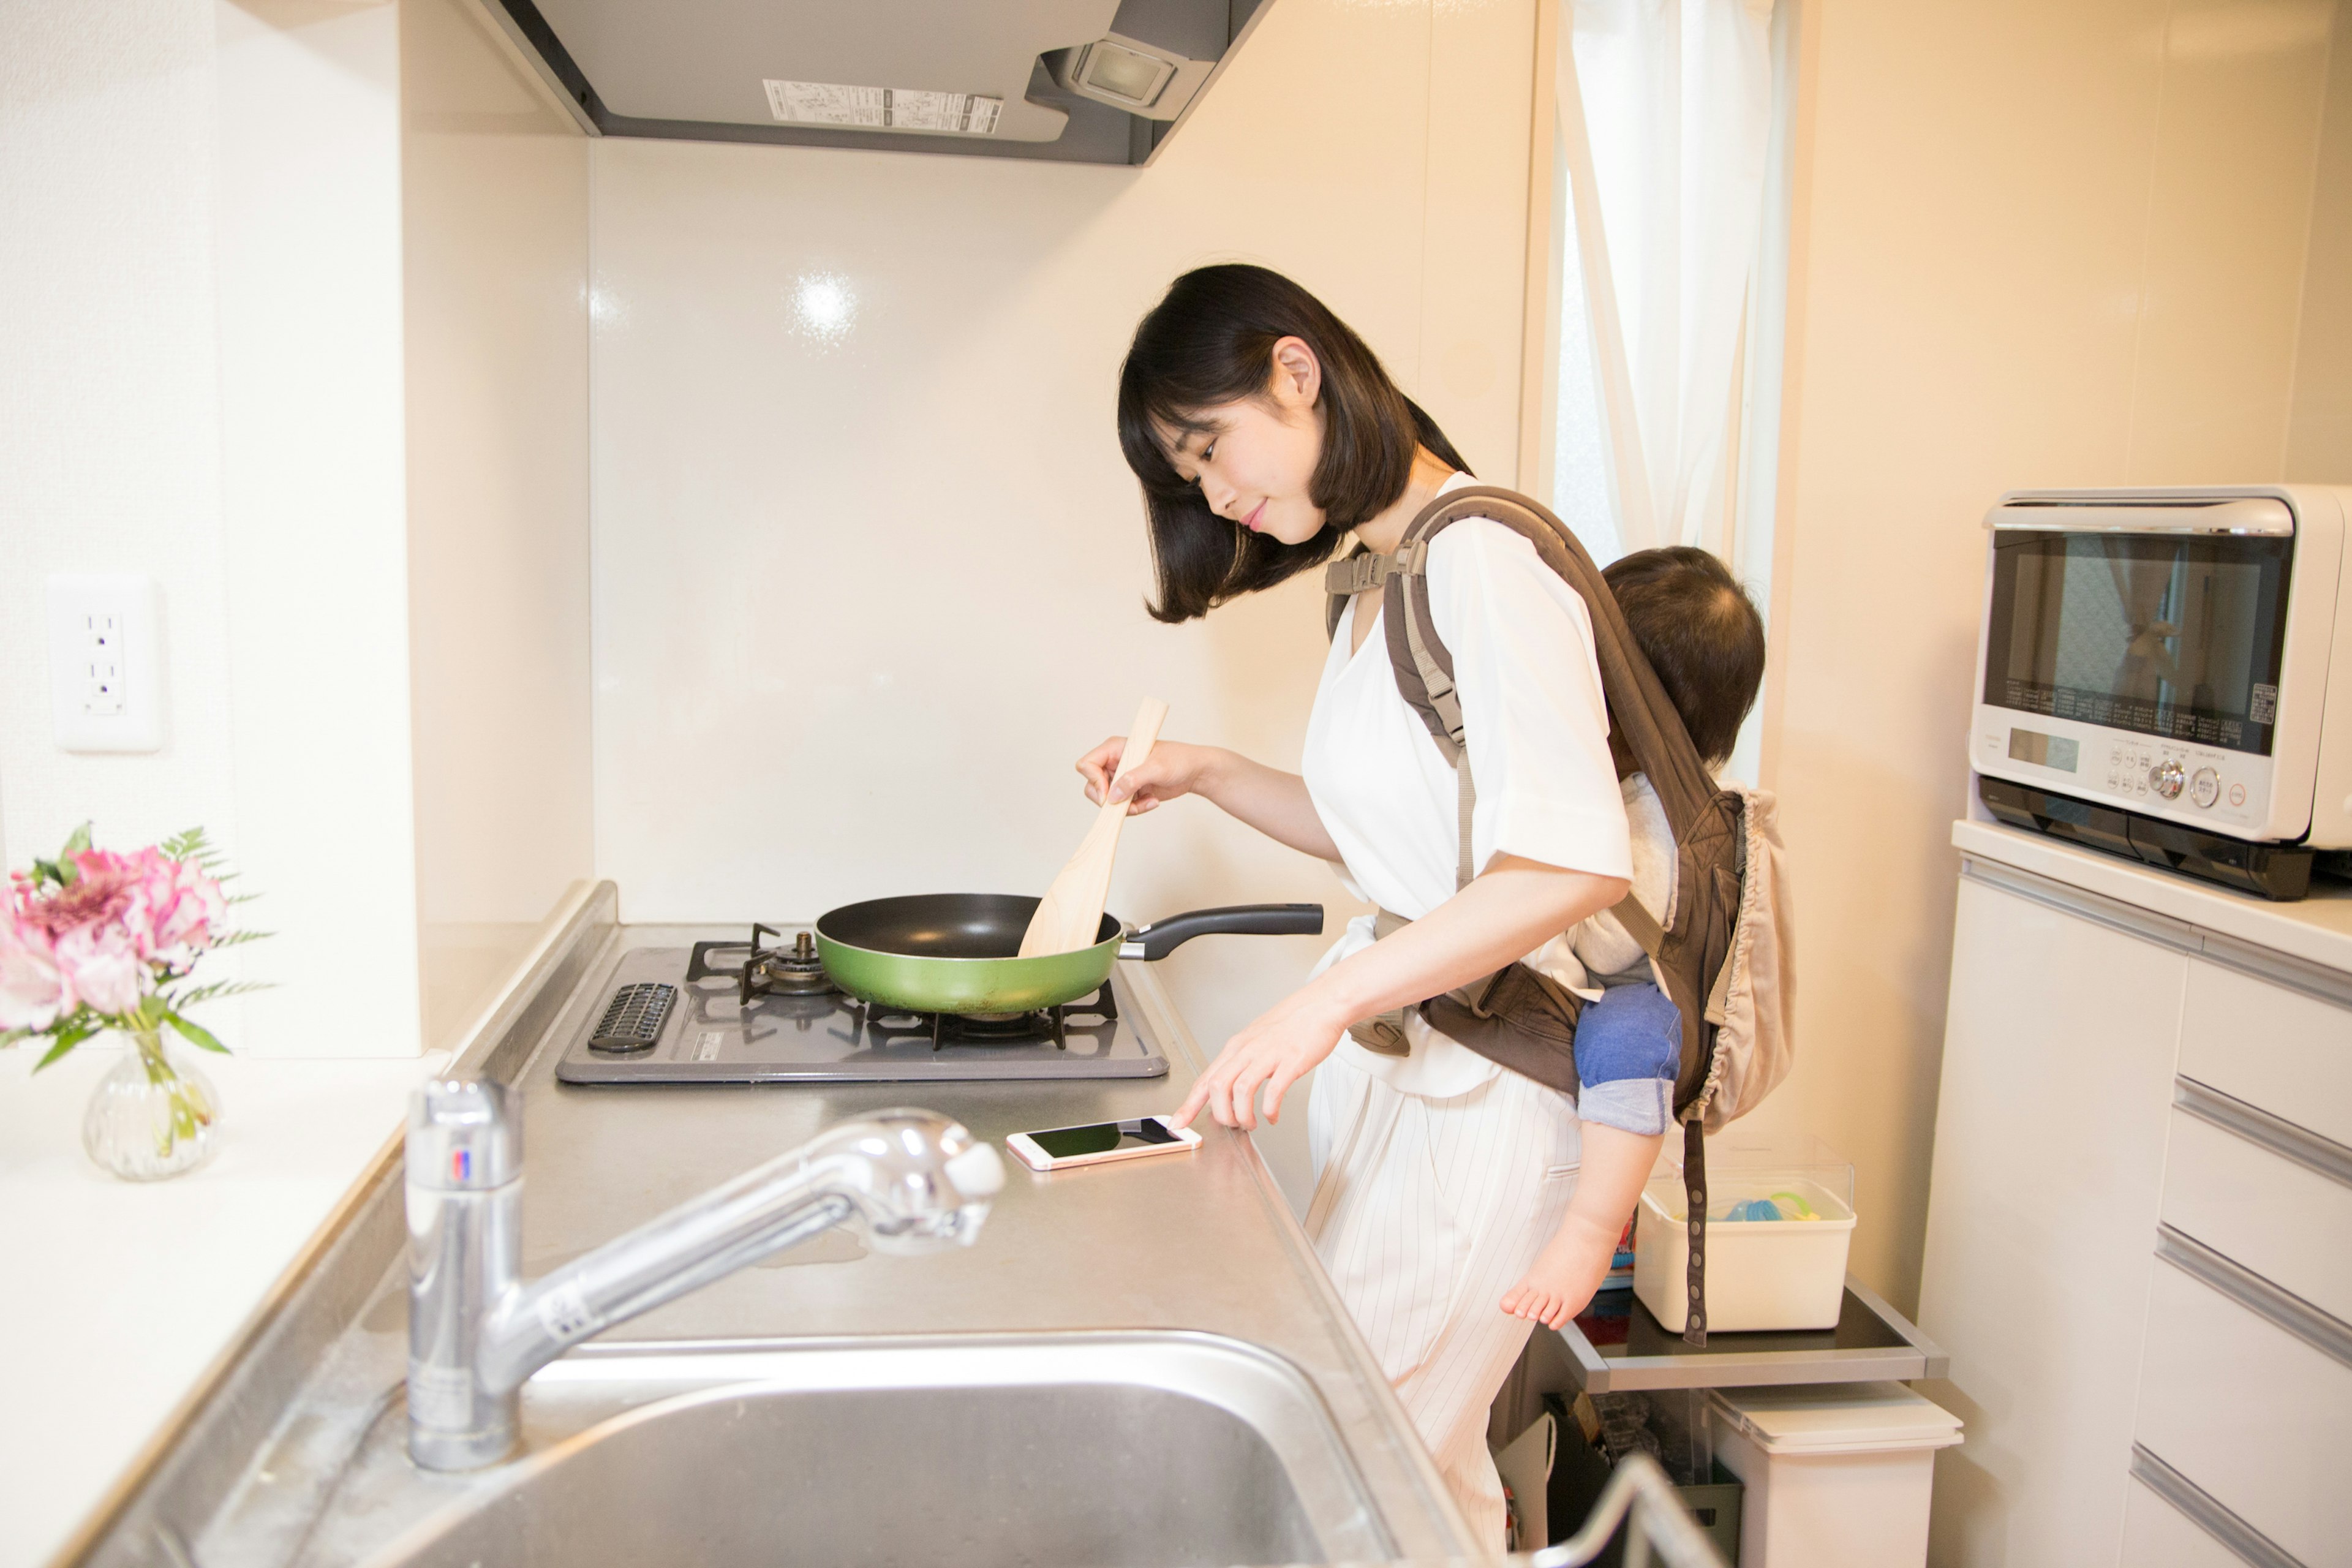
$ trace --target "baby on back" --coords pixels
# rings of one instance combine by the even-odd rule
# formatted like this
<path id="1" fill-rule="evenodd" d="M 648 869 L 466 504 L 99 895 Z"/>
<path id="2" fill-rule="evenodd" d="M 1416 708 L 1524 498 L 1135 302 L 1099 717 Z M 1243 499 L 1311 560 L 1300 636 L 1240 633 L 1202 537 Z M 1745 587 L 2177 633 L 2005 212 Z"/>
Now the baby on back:
<path id="1" fill-rule="evenodd" d="M 1561 1227 L 1501 1305 L 1505 1311 L 1559 1327 L 1582 1309 L 1603 1277 L 1672 1117 L 1673 1094 L 1680 1062 L 1682 1023 L 1639 942 L 1612 913 L 1603 911 L 1569 931 L 1569 944 L 1594 985 L 1579 1016 L 1574 1047 L 1583 1145 L 1579 1181 Z M 1714 768 L 1727 761 L 1759 689 L 1765 659 L 1765 632 L 1756 606 L 1722 562 L 1705 550 L 1682 546 L 1634 552 L 1603 571 L 1635 642 L 1654 669 L 1700 755 Z M 1672 925 L 1676 850 L 1657 795 L 1612 732 L 1633 846 L 1632 897 L 1663 927 Z"/>

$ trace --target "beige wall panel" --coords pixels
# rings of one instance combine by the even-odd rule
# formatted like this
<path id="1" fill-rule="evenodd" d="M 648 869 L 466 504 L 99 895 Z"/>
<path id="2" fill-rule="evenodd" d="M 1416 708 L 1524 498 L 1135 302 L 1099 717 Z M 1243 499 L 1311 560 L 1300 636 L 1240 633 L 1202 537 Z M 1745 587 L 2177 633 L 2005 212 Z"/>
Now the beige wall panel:
<path id="1" fill-rule="evenodd" d="M 2328 51 L 2331 0 L 2175 0 L 2163 37 L 2163 99 L 2148 203 L 2143 329 L 2133 389 L 2134 435 L 2125 480 L 2133 483 L 2205 483 L 2282 479 Z"/>
<path id="2" fill-rule="evenodd" d="M 587 143 L 464 0 L 404 0 L 402 9 L 404 219 L 409 558 L 418 901 L 425 1037 L 429 1049 L 443 1045 L 497 985 L 569 883 L 592 873 L 587 521 Z"/>
<path id="3" fill-rule="evenodd" d="M 2310 246 L 2306 260 L 2285 471 L 2287 479 L 2352 484 L 2352 0 L 2336 0 L 2326 97 L 2314 193 Z"/>
<path id="4" fill-rule="evenodd" d="M 1780 698 L 1767 783 L 1780 791 L 1797 895 L 1800 1056 L 1790 1081 L 1756 1114 L 1756 1131 L 1817 1134 L 1857 1163 L 1856 1274 L 1907 1309 L 1916 1300 L 1951 934 L 1950 819 L 1966 810 L 1964 741 L 1982 569 L 1981 514 L 2000 489 L 2018 485 L 2112 482 L 2123 468 L 2147 160 L 2158 112 L 2159 61 L 2142 41 L 2162 21 L 2162 0 L 2053 6 L 2027 3 L 1889 5 L 1823 0 L 1809 5 L 1790 311 L 1790 456 L 1779 526 L 1790 531 L 1779 632 Z"/>
<path id="5" fill-rule="evenodd" d="M 1436 7 L 1431 36 L 1422 370 L 1416 397 L 1452 435 L 1457 427 L 1511 432 L 1508 445 L 1462 455 L 1489 482 L 1527 487 L 1517 451 L 1528 200 L 1529 121 L 1534 90 L 1536 0 L 1475 0 Z M 1513 254 L 1522 265 L 1507 268 L 1499 262 Z"/>

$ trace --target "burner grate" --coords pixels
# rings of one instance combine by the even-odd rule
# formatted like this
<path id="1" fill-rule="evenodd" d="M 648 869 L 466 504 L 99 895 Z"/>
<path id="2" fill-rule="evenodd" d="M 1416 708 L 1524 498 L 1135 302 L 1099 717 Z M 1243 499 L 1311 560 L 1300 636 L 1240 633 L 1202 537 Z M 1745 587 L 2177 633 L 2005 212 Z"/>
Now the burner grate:
<path id="1" fill-rule="evenodd" d="M 738 980 L 738 1003 L 745 1007 L 760 995 L 820 995 L 837 990 L 825 972 L 810 932 L 798 932 L 791 948 L 761 946 L 761 937 L 780 937 L 782 932 L 756 922 L 747 942 L 700 942 L 692 944 L 685 980 L 688 984 L 709 977 L 732 977 Z M 744 953 L 740 966 L 710 963 L 710 953 Z"/>
<path id="2" fill-rule="evenodd" d="M 929 1037 L 935 1052 L 949 1045 L 1031 1044 L 1049 1037 L 1057 1048 L 1066 1050 L 1068 1027 L 1097 1027 L 1115 1024 L 1118 1016 L 1110 984 L 1107 981 L 1091 995 L 1047 1008 L 1002 1016 L 967 1016 L 893 1008 L 871 1003 L 862 1008 L 866 1031 L 885 1042 Z"/>

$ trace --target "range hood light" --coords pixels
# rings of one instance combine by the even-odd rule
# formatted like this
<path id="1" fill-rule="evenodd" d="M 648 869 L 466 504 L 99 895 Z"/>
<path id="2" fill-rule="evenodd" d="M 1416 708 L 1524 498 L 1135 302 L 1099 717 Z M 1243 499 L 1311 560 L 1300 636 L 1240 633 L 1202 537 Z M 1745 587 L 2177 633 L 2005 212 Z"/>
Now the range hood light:
<path id="1" fill-rule="evenodd" d="M 1150 107 L 1176 70 L 1173 63 L 1104 39 L 1088 46 L 1078 74 L 1085 86 L 1095 93 L 1141 107 Z"/>

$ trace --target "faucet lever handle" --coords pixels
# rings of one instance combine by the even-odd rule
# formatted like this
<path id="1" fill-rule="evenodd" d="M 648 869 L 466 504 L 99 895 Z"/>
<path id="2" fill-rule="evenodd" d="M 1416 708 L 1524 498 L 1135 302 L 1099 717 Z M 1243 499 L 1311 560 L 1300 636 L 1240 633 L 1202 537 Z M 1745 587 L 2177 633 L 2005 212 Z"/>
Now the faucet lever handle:
<path id="1" fill-rule="evenodd" d="M 422 1083 L 413 1094 L 405 1142 L 406 1182 L 412 1187 L 451 1192 L 479 1191 L 504 1186 L 520 1175 L 522 1154 L 518 1091 L 488 1079 L 434 1079 Z"/>

